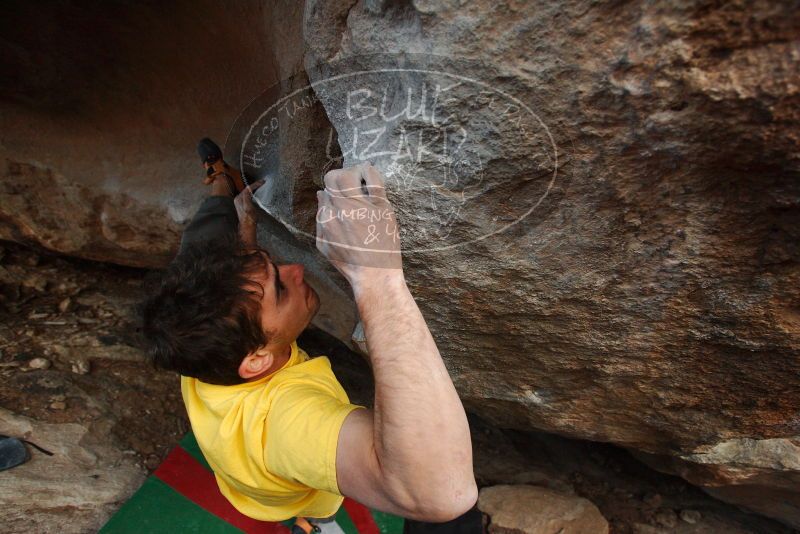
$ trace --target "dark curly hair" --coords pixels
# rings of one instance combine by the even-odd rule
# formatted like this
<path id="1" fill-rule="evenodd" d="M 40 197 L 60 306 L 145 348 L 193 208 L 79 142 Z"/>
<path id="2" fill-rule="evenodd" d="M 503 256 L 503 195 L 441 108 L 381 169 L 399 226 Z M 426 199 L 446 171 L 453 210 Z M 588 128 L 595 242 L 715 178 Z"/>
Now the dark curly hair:
<path id="1" fill-rule="evenodd" d="M 142 331 L 148 357 L 157 368 L 172 370 L 210 384 L 231 385 L 245 382 L 238 374 L 240 363 L 247 354 L 267 344 L 275 333 L 263 330 L 260 316 L 261 302 L 264 292 L 263 286 L 248 275 L 267 269 L 266 251 L 259 248 L 246 248 L 235 234 L 227 238 L 189 246 L 177 256 L 150 290 L 150 296 L 139 305 L 142 322 Z"/>

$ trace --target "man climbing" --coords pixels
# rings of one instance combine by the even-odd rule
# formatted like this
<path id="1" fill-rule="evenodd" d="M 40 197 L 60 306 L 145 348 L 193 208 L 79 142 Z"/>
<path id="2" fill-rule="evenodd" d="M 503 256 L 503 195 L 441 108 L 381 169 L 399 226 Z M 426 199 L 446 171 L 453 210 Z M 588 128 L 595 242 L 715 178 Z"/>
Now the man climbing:
<path id="1" fill-rule="evenodd" d="M 468 516 L 474 524 L 477 489 L 473 474 L 470 435 L 465 412 L 427 325 L 405 283 L 393 209 L 387 199 L 381 174 L 370 164 L 328 172 L 324 178 L 325 190 L 318 192 L 317 246 L 350 283 L 364 328 L 375 381 L 374 411 L 351 403 L 332 371 L 327 357 L 310 358 L 295 341 L 320 308 L 319 296 L 305 280 L 301 264 L 278 265 L 256 242 L 256 215 L 251 196 L 261 183 L 245 188 L 236 171 L 207 150 L 204 158 L 211 191 L 184 232 L 179 253 L 142 309 L 149 355 L 158 366 L 180 372 L 183 397 L 193 431 L 225 497 L 243 514 L 268 522 L 298 517 L 295 529 L 318 530 L 318 520 L 332 517 L 347 496 L 369 507 L 421 522 L 444 523 L 463 533 L 463 522 Z M 374 218 L 343 217 L 355 208 L 377 214 Z M 376 227 L 388 230 L 378 236 Z"/>

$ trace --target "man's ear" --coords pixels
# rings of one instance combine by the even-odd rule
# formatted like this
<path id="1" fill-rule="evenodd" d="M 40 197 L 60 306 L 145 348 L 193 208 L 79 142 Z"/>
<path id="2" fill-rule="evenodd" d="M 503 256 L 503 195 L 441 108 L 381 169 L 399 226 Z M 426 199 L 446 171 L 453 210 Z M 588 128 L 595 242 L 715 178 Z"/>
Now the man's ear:
<path id="1" fill-rule="evenodd" d="M 273 366 L 274 358 L 272 352 L 262 347 L 262 348 L 249 354 L 242 360 L 238 372 L 240 377 L 246 380 L 262 374 Z"/>

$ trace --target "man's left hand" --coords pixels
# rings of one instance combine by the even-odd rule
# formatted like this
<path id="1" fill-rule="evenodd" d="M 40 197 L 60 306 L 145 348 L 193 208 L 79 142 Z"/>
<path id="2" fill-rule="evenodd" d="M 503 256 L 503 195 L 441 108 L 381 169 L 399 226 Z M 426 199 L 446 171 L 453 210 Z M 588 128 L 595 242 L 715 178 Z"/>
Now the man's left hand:
<path id="1" fill-rule="evenodd" d="M 237 212 L 239 220 L 239 232 L 240 238 L 246 247 L 254 247 L 257 245 L 256 224 L 256 208 L 253 202 L 252 197 L 256 190 L 265 183 L 263 179 L 248 186 L 234 198 L 234 202 Z"/>

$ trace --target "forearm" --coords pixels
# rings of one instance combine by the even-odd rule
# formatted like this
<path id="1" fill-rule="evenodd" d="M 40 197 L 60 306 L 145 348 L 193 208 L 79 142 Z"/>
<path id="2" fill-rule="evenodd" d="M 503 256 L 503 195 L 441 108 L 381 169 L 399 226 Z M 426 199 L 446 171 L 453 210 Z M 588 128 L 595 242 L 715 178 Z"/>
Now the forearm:
<path id="1" fill-rule="evenodd" d="M 376 453 L 383 475 L 398 498 L 424 506 L 448 506 L 459 503 L 471 506 L 476 495 L 469 428 L 463 406 L 424 319 L 406 285 L 401 271 L 386 270 L 384 275 L 371 278 L 371 282 L 355 288 L 355 296 L 365 331 L 376 384 L 374 415 L 374 440 Z"/>

